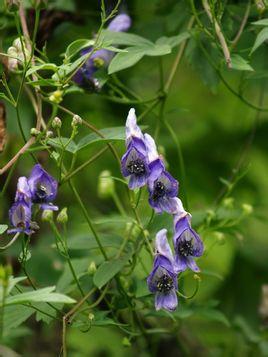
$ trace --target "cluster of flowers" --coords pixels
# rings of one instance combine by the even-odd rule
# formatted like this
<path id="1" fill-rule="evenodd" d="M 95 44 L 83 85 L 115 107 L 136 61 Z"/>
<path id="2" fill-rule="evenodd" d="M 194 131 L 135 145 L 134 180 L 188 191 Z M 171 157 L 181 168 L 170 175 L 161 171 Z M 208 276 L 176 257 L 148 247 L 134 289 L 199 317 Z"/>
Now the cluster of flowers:
<path id="1" fill-rule="evenodd" d="M 33 204 L 38 204 L 44 210 L 58 210 L 58 207 L 52 204 L 53 200 L 56 198 L 58 186 L 57 181 L 44 170 L 40 164 L 35 164 L 28 179 L 24 176 L 19 178 L 18 181 L 14 204 L 10 207 L 9 214 L 10 222 L 14 228 L 10 229 L 7 233 L 15 233 L 19 232 L 29 235 L 33 233 L 37 225 L 31 220 L 32 214 L 32 208 Z"/>
<path id="2" fill-rule="evenodd" d="M 178 303 L 176 290 L 178 289 L 177 277 L 179 273 L 185 271 L 188 267 L 195 272 L 200 271 L 193 257 L 200 257 L 203 253 L 203 243 L 199 236 L 191 227 L 191 215 L 184 210 L 181 200 L 177 197 L 178 193 L 178 182 L 166 171 L 164 163 L 157 151 L 156 145 L 153 138 L 148 134 L 143 134 L 138 125 L 134 109 L 132 108 L 129 112 L 126 123 L 126 145 L 127 149 L 121 160 L 121 169 L 124 177 L 129 177 L 129 187 L 131 190 L 147 185 L 149 196 L 149 203 L 155 211 L 157 213 L 167 212 L 173 216 L 174 226 L 174 235 L 173 239 L 175 254 L 175 258 L 167 240 L 167 230 L 163 229 L 156 234 L 156 252 L 152 271 L 147 280 L 148 287 L 151 292 L 155 294 L 155 306 L 157 311 L 162 308 L 171 311 L 176 309 Z"/>
<path id="3" fill-rule="evenodd" d="M 111 61 L 114 56 L 114 52 L 106 49 L 101 49 L 94 52 L 86 62 L 74 75 L 73 80 L 76 84 L 88 90 L 92 91 L 100 89 L 100 85 L 98 80 L 94 76 L 97 70 L 103 67 L 107 67 Z M 110 23 L 107 28 L 109 31 L 120 32 L 125 32 L 130 28 L 131 24 L 131 18 L 126 14 L 123 13 L 116 16 Z M 92 47 L 87 47 L 81 51 L 80 55 L 82 56 L 87 54 L 92 51 Z"/>

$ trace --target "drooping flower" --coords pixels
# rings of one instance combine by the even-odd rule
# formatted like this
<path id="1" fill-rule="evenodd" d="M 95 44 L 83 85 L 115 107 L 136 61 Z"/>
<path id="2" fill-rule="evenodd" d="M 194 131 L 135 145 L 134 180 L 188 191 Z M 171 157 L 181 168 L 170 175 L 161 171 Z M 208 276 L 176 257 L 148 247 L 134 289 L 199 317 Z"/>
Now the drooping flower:
<path id="1" fill-rule="evenodd" d="M 178 301 L 176 291 L 178 288 L 177 280 L 177 276 L 174 270 L 174 260 L 171 249 L 167 240 L 167 229 L 162 229 L 157 233 L 156 238 L 156 254 L 152 271 L 147 279 L 147 284 L 150 291 L 155 294 L 155 306 L 156 310 L 165 309 L 169 311 L 174 311 L 178 305 Z"/>
<path id="2" fill-rule="evenodd" d="M 157 151 L 156 145 L 153 138 L 149 134 L 145 134 L 144 136 L 147 150 L 150 173 L 148 180 L 149 200 L 150 205 L 154 208 L 156 213 L 161 213 L 164 211 L 173 214 L 176 212 L 177 204 L 175 198 L 178 193 L 178 181 L 174 179 L 170 173 L 165 170 L 165 166 L 159 155 Z"/>
<path id="3" fill-rule="evenodd" d="M 192 229 L 190 222 L 190 218 L 189 214 L 183 216 L 179 215 L 174 215 L 174 228 L 175 232 L 174 237 L 175 261 L 175 268 L 176 272 L 180 272 L 185 271 L 188 267 L 195 272 L 199 272 L 200 270 L 195 262 L 194 258 L 202 256 L 204 248 L 203 243 L 201 239 L 197 233 Z"/>
<path id="4" fill-rule="evenodd" d="M 58 210 L 58 207 L 52 204 L 53 200 L 56 198 L 58 185 L 57 181 L 50 175 L 44 170 L 40 164 L 36 164 L 33 168 L 28 180 L 29 186 L 31 192 L 32 202 L 35 203 L 40 204 L 42 209 L 53 210 Z"/>
<path id="5" fill-rule="evenodd" d="M 24 197 L 20 196 L 11 207 L 9 211 L 9 218 L 11 223 L 14 228 L 8 230 L 9 235 L 10 234 L 19 232 L 24 233 L 29 235 L 30 234 L 34 232 L 31 229 L 31 203 L 27 203 Z"/>
<path id="6" fill-rule="evenodd" d="M 129 188 L 132 189 L 138 188 L 144 186 L 147 182 L 149 174 L 148 160 L 146 146 L 144 141 L 144 137 L 141 130 L 137 124 L 137 120 L 134 108 L 131 108 L 128 115 L 126 123 L 126 143 L 127 151 L 123 156 L 121 160 L 121 170 L 124 177 L 130 177 L 129 184 Z"/>
<path id="7" fill-rule="evenodd" d="M 31 192 L 30 190 L 28 181 L 26 177 L 24 176 L 23 176 L 18 179 L 16 194 L 15 197 L 15 201 L 20 201 L 18 200 L 23 199 L 29 204 L 31 203 Z"/>
<path id="8" fill-rule="evenodd" d="M 106 49 L 100 49 L 93 53 L 83 66 L 77 71 L 73 77 L 74 82 L 78 85 L 81 86 L 90 91 L 99 90 L 100 86 L 98 80 L 94 76 L 95 73 L 99 68 L 108 66 L 114 56 L 114 52 Z M 126 31 L 130 28 L 131 24 L 131 18 L 126 14 L 119 14 L 109 24 L 107 29 L 111 31 L 118 32 L 122 32 Z M 81 56 L 88 54 L 92 51 L 92 47 L 87 47 L 80 52 Z"/>

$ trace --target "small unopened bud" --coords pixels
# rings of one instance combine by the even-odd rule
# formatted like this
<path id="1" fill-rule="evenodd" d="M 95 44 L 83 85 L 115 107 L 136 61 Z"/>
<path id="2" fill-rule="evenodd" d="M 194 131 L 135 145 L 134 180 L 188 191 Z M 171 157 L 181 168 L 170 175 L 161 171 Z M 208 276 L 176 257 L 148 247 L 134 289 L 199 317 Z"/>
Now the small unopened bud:
<path id="1" fill-rule="evenodd" d="M 96 271 L 97 270 L 96 265 L 94 261 L 92 261 L 89 266 L 88 268 L 88 272 L 90 275 L 94 275 Z"/>
<path id="2" fill-rule="evenodd" d="M 109 176 L 111 176 L 111 172 L 107 170 L 105 170 L 100 173 L 100 174 L 98 182 L 98 191 L 99 197 L 103 198 L 107 198 L 112 196 L 113 195 L 115 188 L 113 179 Z"/>
<path id="3" fill-rule="evenodd" d="M 52 121 L 52 127 L 56 129 L 60 129 L 62 125 L 62 122 L 60 118 L 59 117 L 55 117 Z"/>
<path id="4" fill-rule="evenodd" d="M 49 96 L 49 100 L 55 103 L 59 104 L 62 100 L 62 96 L 63 92 L 59 90 L 56 91 L 55 91 Z"/>
<path id="5" fill-rule="evenodd" d="M 194 274 L 193 278 L 198 281 L 201 282 L 202 279 L 201 278 L 198 274 Z"/>
<path id="6" fill-rule="evenodd" d="M 216 239 L 219 243 L 221 245 L 223 245 L 225 242 L 225 237 L 224 233 L 217 231 L 216 231 L 213 233 Z"/>
<path id="7" fill-rule="evenodd" d="M 93 313 L 89 313 L 88 315 L 88 319 L 91 321 L 93 321 L 95 319 L 95 315 Z"/>
<path id="8" fill-rule="evenodd" d="M 103 67 L 103 66 L 105 63 L 103 59 L 99 57 L 97 57 L 93 59 L 94 65 L 95 67 L 99 68 Z"/>
<path id="9" fill-rule="evenodd" d="M 227 197 L 229 198 L 225 198 L 223 201 L 223 203 L 222 203 L 225 208 L 232 209 L 234 205 L 234 199 L 232 197 Z"/>
<path id="10" fill-rule="evenodd" d="M 261 0 L 255 0 L 256 7 L 258 12 L 261 14 L 265 11 L 266 7 L 265 1 Z"/>
<path id="11" fill-rule="evenodd" d="M 242 208 L 243 214 L 248 215 L 252 214 L 253 210 L 253 208 L 250 204 L 244 203 L 243 205 L 242 203 Z"/>
<path id="12" fill-rule="evenodd" d="M 52 138 L 54 135 L 53 131 L 48 130 L 46 133 L 46 138 Z"/>
<path id="13" fill-rule="evenodd" d="M 61 224 L 64 224 L 68 222 L 68 218 L 67 207 L 64 207 L 60 212 L 57 217 L 57 222 Z"/>
<path id="14" fill-rule="evenodd" d="M 53 211 L 51 210 L 44 210 L 42 214 L 42 218 L 41 216 L 42 221 L 47 222 L 49 222 L 53 220 Z"/>
<path id="15" fill-rule="evenodd" d="M 7 51 L 8 59 L 8 68 L 10 71 L 14 71 L 18 69 L 18 55 L 17 51 L 15 47 L 11 46 L 12 47 L 9 47 Z"/>
<path id="16" fill-rule="evenodd" d="M 40 133 L 40 131 L 35 128 L 31 128 L 30 133 L 32 136 L 38 136 Z"/>
<path id="17" fill-rule="evenodd" d="M 122 340 L 122 345 L 125 347 L 131 347 L 131 343 L 129 339 L 126 337 L 125 336 Z"/>
<path id="18" fill-rule="evenodd" d="M 82 118 L 78 115 L 74 115 L 72 121 L 71 125 L 73 126 L 71 127 L 76 127 L 82 124 Z"/>

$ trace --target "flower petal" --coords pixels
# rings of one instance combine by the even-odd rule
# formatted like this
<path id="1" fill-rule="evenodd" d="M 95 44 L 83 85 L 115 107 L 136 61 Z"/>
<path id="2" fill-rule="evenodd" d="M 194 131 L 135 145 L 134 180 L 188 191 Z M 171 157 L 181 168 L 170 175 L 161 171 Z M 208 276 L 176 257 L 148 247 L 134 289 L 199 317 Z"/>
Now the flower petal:
<path id="1" fill-rule="evenodd" d="M 132 107 L 129 111 L 128 116 L 126 122 L 126 136 L 127 144 L 131 138 L 131 137 L 135 137 L 139 138 L 143 140 L 143 135 L 141 130 L 137 124 L 137 119 L 135 113 L 135 109 L 133 108 Z"/>
<path id="2" fill-rule="evenodd" d="M 131 18 L 126 14 L 122 13 L 122 14 L 117 15 L 110 23 L 108 26 L 108 30 L 117 32 L 121 32 L 126 31 L 130 28 L 131 24 Z"/>
<path id="3" fill-rule="evenodd" d="M 158 253 L 163 256 L 170 260 L 172 263 L 174 259 L 173 256 L 170 246 L 167 239 L 167 230 L 165 229 L 161 229 L 156 235 L 156 239 L 155 243 L 156 247 Z"/>
<path id="4" fill-rule="evenodd" d="M 170 311 L 174 311 L 176 308 L 178 304 L 178 300 L 177 297 L 176 292 L 173 288 L 168 294 L 164 294 L 160 292 L 157 292 L 155 298 L 155 307 L 157 311 L 161 309 L 164 309 Z"/>

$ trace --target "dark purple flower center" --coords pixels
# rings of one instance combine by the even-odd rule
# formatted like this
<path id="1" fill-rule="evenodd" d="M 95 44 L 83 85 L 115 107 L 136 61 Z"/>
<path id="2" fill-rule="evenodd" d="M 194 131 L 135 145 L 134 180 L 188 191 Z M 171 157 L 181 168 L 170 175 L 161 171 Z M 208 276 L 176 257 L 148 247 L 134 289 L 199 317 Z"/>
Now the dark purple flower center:
<path id="1" fill-rule="evenodd" d="M 173 280 L 168 274 L 163 274 L 159 279 L 157 282 L 157 289 L 158 291 L 163 293 L 167 293 L 174 287 Z"/>
<path id="2" fill-rule="evenodd" d="M 179 242 L 178 247 L 178 253 L 179 255 L 185 257 L 194 255 L 193 254 L 193 245 L 192 240 L 183 240 Z"/>
<path id="3" fill-rule="evenodd" d="M 141 175 L 145 174 L 146 170 L 144 162 L 140 159 L 136 159 L 129 162 L 127 166 L 127 171 L 128 169 L 129 174 L 135 174 L 137 176 L 143 176 Z"/>
<path id="4" fill-rule="evenodd" d="M 34 203 L 42 203 L 46 201 L 47 195 L 47 189 L 44 185 L 40 184 L 39 183 L 36 187 L 34 201 Z"/>
<path id="5" fill-rule="evenodd" d="M 160 181 L 157 181 L 154 185 L 154 191 L 153 189 L 152 199 L 154 200 L 158 200 L 158 199 L 163 197 L 164 195 L 165 197 L 166 191 L 165 185 Z"/>

